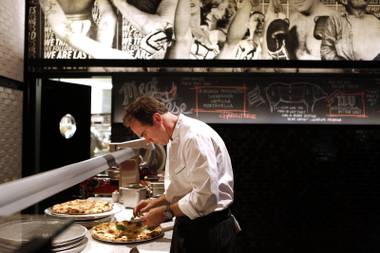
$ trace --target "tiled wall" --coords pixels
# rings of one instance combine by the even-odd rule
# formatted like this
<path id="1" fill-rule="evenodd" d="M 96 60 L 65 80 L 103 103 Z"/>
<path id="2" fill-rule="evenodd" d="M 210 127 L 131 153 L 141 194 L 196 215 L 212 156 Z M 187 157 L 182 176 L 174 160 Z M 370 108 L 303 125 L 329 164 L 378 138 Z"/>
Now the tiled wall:
<path id="1" fill-rule="evenodd" d="M 20 81 L 23 81 L 23 70 L 24 48 L 24 35 L 25 5 L 25 1 L 21 0 L 1 0 L 0 3 L 0 70 L 0 76 L 4 76 L 8 78 Z"/>
<path id="2" fill-rule="evenodd" d="M 19 90 L 2 87 L 0 82 L 0 183 L 10 181 L 18 178 L 21 176 L 22 138 L 22 113 L 23 93 Z"/>
<path id="3" fill-rule="evenodd" d="M 22 120 L 23 92 L 18 88 L 13 88 L 12 82 L 16 80 L 18 84 L 23 81 L 24 40 L 25 1 L 21 0 L 1 0 L 0 3 L 0 92 L 0 183 L 6 182 L 21 177 L 22 141 Z"/>

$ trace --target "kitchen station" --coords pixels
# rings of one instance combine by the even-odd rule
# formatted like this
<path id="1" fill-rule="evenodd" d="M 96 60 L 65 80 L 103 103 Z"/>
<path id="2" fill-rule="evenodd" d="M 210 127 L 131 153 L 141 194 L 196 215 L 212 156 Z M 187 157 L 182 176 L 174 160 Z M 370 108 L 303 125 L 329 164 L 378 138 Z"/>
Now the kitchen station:
<path id="1" fill-rule="evenodd" d="M 151 180 L 140 180 L 140 170 L 142 166 L 147 166 L 156 171 L 159 176 L 162 171 L 165 155 L 163 148 L 147 142 L 142 139 L 121 143 L 110 143 L 112 153 L 79 163 L 60 168 L 28 178 L 18 180 L 0 186 L 1 204 L 0 215 L 5 217 L 0 224 L 0 241 L 2 248 L 2 252 L 15 252 L 20 249 L 24 252 L 43 252 L 48 249 L 54 252 L 125 252 L 128 248 L 132 252 L 169 252 L 173 226 L 173 220 L 168 220 L 157 227 L 146 227 L 139 218 L 133 216 L 133 209 L 141 199 L 157 198 L 164 193 L 163 183 L 158 176 Z M 97 193 L 86 199 L 78 199 L 56 204 L 44 210 L 44 215 L 28 215 L 18 214 L 7 216 L 23 209 L 29 205 L 38 202 L 48 195 L 52 195 L 75 184 L 93 174 L 100 176 L 98 172 L 105 169 L 105 173 L 114 173 L 113 178 L 119 187 L 107 192 L 107 188 L 103 186 L 101 193 L 95 189 Z M 20 189 L 16 194 L 10 194 L 15 188 Z"/>

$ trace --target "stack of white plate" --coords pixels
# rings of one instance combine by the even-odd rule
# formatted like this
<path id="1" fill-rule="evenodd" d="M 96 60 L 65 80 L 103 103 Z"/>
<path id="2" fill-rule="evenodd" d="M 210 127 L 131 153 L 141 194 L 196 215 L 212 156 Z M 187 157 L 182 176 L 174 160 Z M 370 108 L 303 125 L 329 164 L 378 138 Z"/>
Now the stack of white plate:
<path id="1" fill-rule="evenodd" d="M 52 243 L 52 251 L 54 252 L 67 253 L 73 253 L 80 252 L 86 247 L 88 240 L 86 236 L 87 229 L 81 225 L 77 224 L 73 224 L 67 229 L 55 238 L 54 239 Z"/>
<path id="2" fill-rule="evenodd" d="M 35 237 L 50 238 L 61 225 L 59 221 L 41 219 L 41 220 L 17 220 L 2 224 L 0 227 L 0 248 L 6 252 L 12 252 L 24 244 L 28 243 Z M 87 229 L 79 224 L 73 224 L 52 240 L 52 252 L 69 253 L 74 253 L 81 252 L 86 246 L 88 240 L 86 236 Z"/>

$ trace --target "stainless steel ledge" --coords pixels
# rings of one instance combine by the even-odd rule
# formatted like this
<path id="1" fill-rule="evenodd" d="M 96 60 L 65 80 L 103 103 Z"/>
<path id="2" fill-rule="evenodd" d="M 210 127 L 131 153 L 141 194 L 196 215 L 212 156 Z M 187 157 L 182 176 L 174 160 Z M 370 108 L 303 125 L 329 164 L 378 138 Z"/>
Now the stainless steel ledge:
<path id="1" fill-rule="evenodd" d="M 104 156 L 97 157 L 87 160 L 65 166 L 52 170 L 16 180 L 11 182 L 0 185 L 0 216 L 7 216 L 22 210 L 30 206 L 59 192 L 77 184 L 109 168 L 110 157 L 114 159 L 117 164 L 136 156 L 137 154 L 135 150 L 130 148 L 120 150 L 110 153 Z"/>

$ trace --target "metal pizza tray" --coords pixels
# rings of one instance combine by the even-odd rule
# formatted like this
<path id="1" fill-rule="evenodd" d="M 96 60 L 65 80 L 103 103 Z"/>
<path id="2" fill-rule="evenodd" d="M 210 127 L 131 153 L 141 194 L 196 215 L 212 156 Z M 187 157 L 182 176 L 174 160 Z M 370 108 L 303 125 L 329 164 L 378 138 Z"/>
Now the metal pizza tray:
<path id="1" fill-rule="evenodd" d="M 93 232 L 94 228 L 90 230 L 90 231 L 92 238 L 98 241 L 100 241 L 115 244 L 127 244 L 140 243 L 154 240 L 162 237 L 163 235 L 164 237 L 164 231 L 160 230 L 160 233 L 153 237 L 148 239 L 136 240 L 132 240 L 127 242 L 123 242 L 113 241 L 109 239 L 104 238 L 101 239 L 94 236 L 93 237 Z"/>
<path id="2" fill-rule="evenodd" d="M 22 245 L 27 243 L 37 236 L 44 238 L 49 238 L 53 236 L 57 230 L 57 226 L 61 226 L 62 221 L 58 220 L 40 219 L 42 220 L 30 220 L 20 219 L 1 224 L 0 229 L 0 245 L 2 245 L 9 249 L 16 249 Z M 73 224 L 66 229 L 52 240 L 52 247 L 62 247 L 71 245 L 75 245 L 84 238 L 85 238 L 87 230 L 86 228 L 78 224 Z"/>

